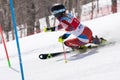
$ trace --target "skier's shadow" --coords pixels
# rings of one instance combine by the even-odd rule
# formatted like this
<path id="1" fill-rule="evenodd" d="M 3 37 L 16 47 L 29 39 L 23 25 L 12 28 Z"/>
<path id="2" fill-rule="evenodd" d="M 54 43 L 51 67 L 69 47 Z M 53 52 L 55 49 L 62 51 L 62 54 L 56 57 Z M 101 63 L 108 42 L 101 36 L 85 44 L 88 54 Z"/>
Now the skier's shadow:
<path id="1" fill-rule="evenodd" d="M 100 49 L 104 47 L 112 46 L 116 44 L 116 41 L 111 41 L 113 42 L 110 42 L 106 45 L 104 45 L 100 47 L 91 49 L 85 52 L 81 53 L 75 54 L 74 52 L 70 52 L 73 54 L 74 54 L 76 55 L 73 55 L 66 59 L 69 61 L 72 61 L 82 59 L 88 56 L 95 54 L 99 52 L 99 48 Z M 57 61 L 65 60 L 63 58 L 58 60 Z M 69 54 L 70 54 L 70 53 L 69 53 Z"/>
<path id="2" fill-rule="evenodd" d="M 91 50 L 87 52 L 81 54 L 79 53 L 70 57 L 70 58 L 67 59 L 70 61 L 82 59 L 88 56 L 98 53 L 98 49 L 94 49 L 92 50 Z"/>
<path id="3" fill-rule="evenodd" d="M 92 49 L 89 51 L 87 51 L 81 54 L 77 54 L 72 56 L 69 58 L 67 59 L 70 61 L 82 59 L 88 56 L 98 53 L 100 49 L 104 47 L 112 46 L 117 43 L 115 42 L 117 41 L 113 41 L 111 42 L 110 42 L 106 45 L 104 45 L 100 47 Z"/>
<path id="4" fill-rule="evenodd" d="M 82 59 L 88 56 L 98 53 L 98 49 L 92 49 L 92 50 L 85 52 L 81 53 L 77 53 L 77 54 L 71 52 L 71 53 L 68 54 L 76 54 L 74 55 L 73 55 L 66 59 L 69 61 L 77 60 Z M 56 61 L 60 61 L 65 60 L 63 58 Z"/>

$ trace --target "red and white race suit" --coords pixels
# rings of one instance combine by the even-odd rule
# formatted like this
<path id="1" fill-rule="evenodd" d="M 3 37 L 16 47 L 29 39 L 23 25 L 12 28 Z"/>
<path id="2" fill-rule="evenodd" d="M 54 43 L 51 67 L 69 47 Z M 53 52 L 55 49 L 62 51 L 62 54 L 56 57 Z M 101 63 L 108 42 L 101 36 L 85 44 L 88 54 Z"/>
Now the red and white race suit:
<path id="1" fill-rule="evenodd" d="M 66 14 L 68 15 L 59 18 L 58 20 L 60 21 L 59 25 L 54 29 L 58 30 L 64 28 L 66 32 L 65 34 L 67 34 L 67 36 L 71 35 L 72 33 L 75 37 L 76 35 L 76 38 L 70 39 L 65 41 L 65 44 L 70 47 L 75 47 L 84 45 L 90 42 L 92 38 L 92 32 L 88 27 L 81 24 L 79 20 L 72 15 L 70 14 Z"/>

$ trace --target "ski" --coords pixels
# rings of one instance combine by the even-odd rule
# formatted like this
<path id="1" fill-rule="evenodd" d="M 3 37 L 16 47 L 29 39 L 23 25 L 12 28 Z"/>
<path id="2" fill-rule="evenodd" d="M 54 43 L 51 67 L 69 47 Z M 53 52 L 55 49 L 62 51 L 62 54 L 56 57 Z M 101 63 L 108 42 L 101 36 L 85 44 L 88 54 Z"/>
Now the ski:
<path id="1" fill-rule="evenodd" d="M 39 58 L 42 59 L 48 59 L 58 56 L 62 54 L 64 54 L 64 52 L 62 50 L 61 52 L 57 52 L 49 53 L 45 53 L 39 54 Z M 73 49 L 65 52 L 65 53 L 76 52 L 82 53 L 87 51 L 88 49 L 97 48 L 99 46 L 97 45 L 90 45 L 88 46 L 82 47 L 79 49 Z"/>
<path id="2" fill-rule="evenodd" d="M 39 55 L 39 58 L 42 59 L 47 59 L 55 57 L 64 53 L 64 52 L 55 52 L 53 53 L 44 53 Z M 72 51 L 66 51 L 65 53 L 70 53 Z"/>
<path id="3" fill-rule="evenodd" d="M 89 44 L 84 46 L 79 48 L 80 49 L 73 49 L 65 52 L 65 53 L 69 53 L 74 52 L 82 54 L 82 53 L 86 52 L 91 49 L 95 49 L 94 48 L 96 49 L 102 47 L 103 47 L 108 44 L 112 44 L 111 42 L 109 43 L 106 42 L 108 41 L 103 42 L 105 43 L 99 44 L 98 45 L 96 44 L 91 43 Z M 64 52 L 62 50 L 61 52 L 57 52 L 49 53 L 43 53 L 39 54 L 39 59 L 44 59 L 42 60 L 47 59 L 48 59 L 58 56 L 62 54 L 64 54 Z"/>

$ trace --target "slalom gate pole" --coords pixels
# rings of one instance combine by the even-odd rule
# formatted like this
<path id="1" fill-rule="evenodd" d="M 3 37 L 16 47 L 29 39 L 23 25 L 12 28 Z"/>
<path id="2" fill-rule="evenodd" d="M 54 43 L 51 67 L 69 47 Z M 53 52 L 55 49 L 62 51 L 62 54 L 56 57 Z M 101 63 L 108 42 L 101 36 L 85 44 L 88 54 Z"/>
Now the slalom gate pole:
<path id="1" fill-rule="evenodd" d="M 17 27 L 15 15 L 14 11 L 13 2 L 12 0 L 9 0 L 10 6 L 11 15 L 14 29 L 14 33 L 16 38 L 16 42 L 18 51 L 19 62 L 21 74 L 22 80 L 24 80 L 24 75 L 22 61 L 21 54 L 19 42 L 17 30 Z"/>
<path id="2" fill-rule="evenodd" d="M 11 67 L 11 65 L 8 53 L 7 49 L 4 38 L 2 30 L 2 26 L 0 24 L 0 32 L 2 39 L 2 40 L 4 47 L 7 59 L 9 68 Z"/>
<path id="3" fill-rule="evenodd" d="M 66 52 L 63 41 L 62 44 L 62 45 L 64 53 L 64 57 L 65 63 L 67 63 Z"/>

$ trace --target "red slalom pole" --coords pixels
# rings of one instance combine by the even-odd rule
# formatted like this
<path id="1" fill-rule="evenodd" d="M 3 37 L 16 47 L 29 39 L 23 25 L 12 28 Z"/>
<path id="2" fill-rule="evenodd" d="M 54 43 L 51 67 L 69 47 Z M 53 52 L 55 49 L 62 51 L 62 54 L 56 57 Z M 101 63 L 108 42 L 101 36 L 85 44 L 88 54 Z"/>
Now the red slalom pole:
<path id="1" fill-rule="evenodd" d="M 64 53 L 64 57 L 65 63 L 67 63 L 66 52 L 63 41 L 62 44 L 62 45 Z"/>
<path id="2" fill-rule="evenodd" d="M 10 60 L 8 54 L 7 48 L 5 42 L 3 35 L 2 28 L 1 24 L 0 27 L 0 35 L 1 33 L 2 40 L 6 54 L 7 59 L 9 68 L 11 67 Z"/>

